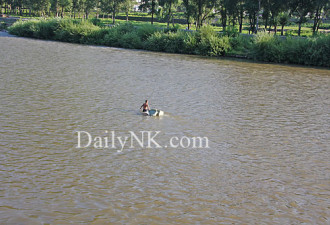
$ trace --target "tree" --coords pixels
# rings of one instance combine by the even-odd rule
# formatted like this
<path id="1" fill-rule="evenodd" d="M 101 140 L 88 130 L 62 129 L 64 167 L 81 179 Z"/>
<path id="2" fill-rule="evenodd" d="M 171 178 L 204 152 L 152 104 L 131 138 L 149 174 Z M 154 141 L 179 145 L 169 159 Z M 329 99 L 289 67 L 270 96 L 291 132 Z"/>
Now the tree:
<path id="1" fill-rule="evenodd" d="M 157 4 L 158 4 L 157 0 L 142 0 L 141 2 L 141 6 L 140 4 L 139 9 L 143 11 L 148 11 L 149 9 L 152 17 L 151 18 L 151 24 L 153 24 L 154 20 L 154 14 L 156 13 L 157 9 Z"/>
<path id="2" fill-rule="evenodd" d="M 265 29 L 266 31 L 269 24 L 270 11 L 271 3 L 270 5 L 270 0 L 264 0 L 263 2 L 262 0 L 262 5 L 263 9 L 262 18 L 265 24 Z"/>
<path id="3" fill-rule="evenodd" d="M 63 19 L 64 15 L 64 9 L 72 4 L 71 0 L 59 0 L 58 3 L 58 4 L 61 8 L 61 16 Z"/>
<path id="4" fill-rule="evenodd" d="M 108 14 L 112 13 L 112 3 L 111 5 L 112 0 L 100 0 L 100 7 L 102 12 Z"/>
<path id="5" fill-rule="evenodd" d="M 270 6 L 271 20 L 272 24 L 274 27 L 275 35 L 277 31 L 277 27 L 279 20 L 279 16 L 280 12 L 284 11 L 287 7 L 287 0 L 272 0 L 268 2 L 270 3 L 269 8 Z"/>
<path id="6" fill-rule="evenodd" d="M 254 33 L 256 32 L 256 23 L 257 17 L 256 19 L 259 9 L 259 1 L 257 0 L 246 0 L 245 5 L 246 11 L 248 15 L 249 19 L 250 26 L 249 33 L 251 32 Z"/>
<path id="7" fill-rule="evenodd" d="M 72 10 L 74 20 L 76 17 L 76 13 L 81 11 L 82 7 L 81 1 L 79 0 L 72 0 Z"/>
<path id="8" fill-rule="evenodd" d="M 190 24 L 192 23 L 192 19 L 194 15 L 194 11 L 195 13 L 196 11 L 195 5 L 192 4 L 192 0 L 183 0 L 182 5 L 183 5 L 185 9 L 184 14 L 186 18 L 188 31 L 190 28 Z"/>
<path id="9" fill-rule="evenodd" d="M 83 0 L 81 1 L 83 10 L 85 15 L 85 18 L 88 19 L 89 14 L 91 9 L 92 9 L 96 6 L 97 2 L 96 0 Z"/>
<path id="10" fill-rule="evenodd" d="M 244 15 L 245 8 L 244 3 L 245 5 L 244 1 L 240 0 L 242 1 L 238 1 L 237 9 L 238 11 L 238 18 L 239 28 L 239 32 L 242 33 L 242 30 Z"/>
<path id="11" fill-rule="evenodd" d="M 4 0 L 0 0 L 0 5 L 1 9 L 0 10 L 0 14 L 4 13 L 3 12 L 3 8 Z"/>
<path id="12" fill-rule="evenodd" d="M 217 1 L 215 0 L 192 0 L 192 4 L 194 4 L 197 10 L 196 11 L 196 25 L 196 29 L 198 29 L 202 26 L 204 21 L 208 18 L 212 16 L 213 16 L 213 10 L 215 9 Z"/>
<path id="13" fill-rule="evenodd" d="M 57 17 L 59 16 L 58 7 L 59 9 L 59 0 L 51 0 L 51 9 L 54 13 L 56 18 Z"/>
<path id="14" fill-rule="evenodd" d="M 313 34 L 315 34 L 317 32 L 322 20 L 322 12 L 326 11 L 326 9 L 329 9 L 329 1 L 327 0 L 314 0 L 313 3 L 313 13 L 314 17 L 313 28 Z"/>
<path id="15" fill-rule="evenodd" d="M 218 5 L 221 21 L 221 22 L 223 30 L 225 30 L 227 25 L 227 11 L 226 0 L 220 0 L 219 3 L 219 7 Z"/>
<path id="16" fill-rule="evenodd" d="M 282 13 L 284 12 L 280 13 L 279 17 L 279 21 L 278 19 L 280 26 L 281 24 L 281 34 L 283 37 L 284 30 L 284 26 L 289 22 L 289 18 L 290 18 L 288 13 Z"/>
<path id="17" fill-rule="evenodd" d="M 309 12 L 312 11 L 312 6 L 313 0 L 291 0 L 290 3 L 290 7 L 293 13 L 296 13 L 298 18 L 298 36 L 300 36 L 301 32 L 301 25 L 307 21 L 306 17 Z"/>
<path id="18" fill-rule="evenodd" d="M 166 14 L 167 20 L 167 27 L 169 27 L 170 21 L 172 18 L 173 20 L 173 15 L 174 7 L 178 4 L 178 0 L 159 0 L 159 5 L 162 6 Z"/>
<path id="19" fill-rule="evenodd" d="M 126 16 L 126 21 L 128 21 L 128 17 L 129 13 L 132 9 L 134 5 L 135 1 L 133 0 L 125 0 L 122 2 L 121 9 L 125 12 Z"/>

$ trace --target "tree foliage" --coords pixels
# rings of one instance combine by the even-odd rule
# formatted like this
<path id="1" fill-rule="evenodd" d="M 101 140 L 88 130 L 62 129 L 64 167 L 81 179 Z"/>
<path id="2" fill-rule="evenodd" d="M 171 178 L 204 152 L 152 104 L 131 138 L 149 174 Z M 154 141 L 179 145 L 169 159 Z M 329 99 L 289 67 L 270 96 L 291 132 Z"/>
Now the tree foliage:
<path id="1" fill-rule="evenodd" d="M 301 35 L 301 26 L 309 19 L 313 21 L 312 31 L 314 33 L 318 32 L 324 18 L 328 17 L 330 12 L 330 4 L 329 0 L 143 0 L 139 3 L 134 0 L 0 0 L 1 5 L 4 13 L 14 13 L 21 15 L 28 12 L 30 16 L 32 11 L 35 16 L 60 17 L 68 16 L 76 18 L 77 14 L 79 18 L 82 13 L 87 20 L 91 12 L 95 12 L 98 18 L 99 10 L 104 14 L 112 14 L 113 19 L 113 23 L 115 23 L 116 16 L 119 11 L 125 12 L 127 21 L 129 13 L 135 4 L 140 4 L 139 9 L 151 15 L 151 24 L 153 24 L 155 15 L 167 21 L 167 27 L 169 27 L 171 22 L 174 24 L 174 18 L 177 12 L 184 16 L 189 30 L 193 22 L 199 30 L 204 24 L 216 23 L 221 25 L 224 31 L 233 29 L 232 27 L 239 26 L 239 32 L 242 32 L 243 21 L 249 22 L 249 32 L 256 33 L 260 30 L 260 24 L 263 23 L 265 29 L 277 32 L 277 28 L 280 24 L 282 36 L 284 27 L 291 21 L 298 23 L 298 35 Z"/>

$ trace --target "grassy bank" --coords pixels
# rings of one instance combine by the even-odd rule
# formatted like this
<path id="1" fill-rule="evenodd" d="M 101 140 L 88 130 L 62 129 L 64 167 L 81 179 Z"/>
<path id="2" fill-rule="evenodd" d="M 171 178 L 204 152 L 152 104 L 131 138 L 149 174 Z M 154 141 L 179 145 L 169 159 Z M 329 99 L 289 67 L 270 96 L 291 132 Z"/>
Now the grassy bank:
<path id="1" fill-rule="evenodd" d="M 102 45 L 135 49 L 142 49 L 163 52 L 191 54 L 213 56 L 240 56 L 262 61 L 282 63 L 289 63 L 329 67 L 330 51 L 330 35 L 323 35 L 307 38 L 281 38 L 266 33 L 262 33 L 254 37 L 240 35 L 233 30 L 220 34 L 216 33 L 212 27 L 204 27 L 197 32 L 190 32 L 162 29 L 149 25 L 135 26 L 130 23 L 123 23 L 110 28 L 100 26 L 100 21 L 95 19 L 90 21 L 82 20 L 58 19 L 52 19 L 48 20 L 32 20 L 23 22 L 19 21 L 9 28 L 9 33 L 20 36 L 84 44 Z"/>

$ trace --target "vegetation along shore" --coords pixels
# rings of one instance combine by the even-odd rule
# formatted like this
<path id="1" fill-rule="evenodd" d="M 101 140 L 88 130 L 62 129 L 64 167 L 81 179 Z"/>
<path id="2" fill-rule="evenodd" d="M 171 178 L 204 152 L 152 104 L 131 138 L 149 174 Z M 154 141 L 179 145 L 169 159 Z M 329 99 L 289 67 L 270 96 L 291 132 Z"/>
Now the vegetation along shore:
<path id="1" fill-rule="evenodd" d="M 173 29 L 160 29 L 152 25 L 147 24 L 140 26 L 135 26 L 130 23 L 124 23 L 109 27 L 98 26 L 100 21 L 98 19 L 86 20 L 62 19 L 45 19 L 22 21 L 18 21 L 8 28 L 10 34 L 26 37 L 84 44 L 101 45 L 134 49 L 140 49 L 163 52 L 203 55 L 210 56 L 229 56 L 233 55 L 268 62 L 297 64 L 330 67 L 330 35 L 321 34 L 305 38 L 290 37 L 282 38 L 269 33 L 261 32 L 254 36 L 242 35 L 234 31 L 229 31 L 221 33 L 216 33 L 211 26 L 203 26 L 196 32 L 192 32 Z"/>

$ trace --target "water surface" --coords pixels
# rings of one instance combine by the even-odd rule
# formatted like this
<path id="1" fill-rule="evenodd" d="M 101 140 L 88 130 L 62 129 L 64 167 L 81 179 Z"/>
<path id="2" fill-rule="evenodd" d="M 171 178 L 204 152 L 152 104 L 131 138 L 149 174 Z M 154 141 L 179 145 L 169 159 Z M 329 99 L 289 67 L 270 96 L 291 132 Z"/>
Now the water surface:
<path id="1" fill-rule="evenodd" d="M 330 187 L 329 176 L 330 114 L 330 70 L 304 67 L 266 64 L 227 60 L 80 45 L 12 37 L 0 37 L 1 56 L 0 61 L 0 151 L 0 224 L 120 224 L 231 224 L 235 223 L 268 224 L 329 223 Z M 94 135 L 104 135 L 105 130 L 114 131 L 119 135 L 127 135 L 129 131 L 162 131 L 156 140 L 165 145 L 172 136 L 208 136 L 210 148 L 206 149 L 125 147 L 121 153 L 114 149 L 76 148 L 78 130 L 85 130 Z M 151 106 L 165 111 L 166 116 L 158 118 L 140 116 L 138 109 L 145 99 L 149 99 Z"/>

